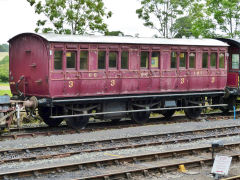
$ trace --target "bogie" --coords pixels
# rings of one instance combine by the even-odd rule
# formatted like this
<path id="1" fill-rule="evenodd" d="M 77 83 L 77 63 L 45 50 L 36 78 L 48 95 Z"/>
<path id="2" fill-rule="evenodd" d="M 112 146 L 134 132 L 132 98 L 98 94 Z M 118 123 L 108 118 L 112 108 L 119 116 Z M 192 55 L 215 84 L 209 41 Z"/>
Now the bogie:
<path id="1" fill-rule="evenodd" d="M 60 125 L 63 120 L 62 118 L 57 119 L 53 119 L 49 117 L 52 115 L 57 115 L 59 111 L 60 111 L 64 110 L 60 107 L 52 107 L 54 108 L 46 107 L 40 107 L 42 106 L 38 107 L 38 112 L 39 116 L 43 119 L 44 123 L 45 123 L 50 127 L 56 127 Z"/>

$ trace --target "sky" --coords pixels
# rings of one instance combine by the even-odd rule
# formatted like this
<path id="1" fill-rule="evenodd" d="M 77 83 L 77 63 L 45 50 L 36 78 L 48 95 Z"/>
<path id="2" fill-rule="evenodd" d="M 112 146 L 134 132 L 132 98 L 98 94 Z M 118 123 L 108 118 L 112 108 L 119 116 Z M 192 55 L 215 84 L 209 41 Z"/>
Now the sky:
<path id="1" fill-rule="evenodd" d="M 27 1 L 28 0 L 0 0 L 0 44 L 5 43 L 11 38 L 16 35 L 21 33 L 28 32 L 33 32 L 36 27 L 36 23 L 38 19 L 40 19 L 39 15 L 34 13 L 34 7 L 31 7 Z M 140 37 L 151 37 L 157 33 L 149 28 L 143 26 L 143 21 L 138 18 L 136 12 L 135 14 L 136 9 L 140 7 L 140 4 L 138 0 L 103 0 L 107 9 L 113 12 L 113 16 L 105 21 L 108 25 L 109 31 L 122 31 L 126 35 L 131 35 L 135 36 L 135 34 L 139 34 Z"/>

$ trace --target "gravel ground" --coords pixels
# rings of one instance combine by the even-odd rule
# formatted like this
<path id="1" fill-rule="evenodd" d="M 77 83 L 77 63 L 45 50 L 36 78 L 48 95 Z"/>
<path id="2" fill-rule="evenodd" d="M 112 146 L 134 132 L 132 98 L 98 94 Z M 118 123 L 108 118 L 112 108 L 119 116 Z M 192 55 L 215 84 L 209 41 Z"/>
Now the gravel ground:
<path id="1" fill-rule="evenodd" d="M 142 135 L 163 134 L 177 132 L 183 132 L 187 130 L 194 130 L 204 128 L 211 128 L 231 126 L 236 125 L 240 125 L 240 121 L 236 120 L 221 120 L 217 121 L 206 121 L 200 122 L 178 123 L 166 125 L 153 125 L 137 127 L 133 127 L 120 129 L 105 130 L 101 131 L 83 133 L 77 134 L 59 135 L 55 135 L 47 137 L 40 137 L 25 139 L 10 140 L 6 141 L 1 141 L 0 144 L 1 150 L 10 149 L 23 148 L 32 147 L 61 144 L 65 143 L 78 142 L 85 142 L 101 140 L 105 139 L 122 138 L 138 136 Z"/>
<path id="2" fill-rule="evenodd" d="M 155 165 L 161 164 L 165 164 L 171 162 L 183 161 L 190 158 L 195 160 L 195 157 L 189 156 L 188 157 L 184 156 L 185 157 L 181 157 L 173 159 L 167 160 L 169 159 L 164 159 L 160 161 L 147 162 L 143 162 L 134 164 L 124 163 L 123 165 L 117 166 L 110 166 L 99 168 L 89 168 L 79 171 L 70 172 L 58 173 L 59 174 L 53 173 L 48 173 L 50 174 L 43 176 L 41 176 L 37 179 L 65 179 L 80 178 L 88 176 L 91 176 L 105 174 L 113 172 L 116 172 L 120 170 L 124 171 L 133 170 L 137 168 L 151 167 Z M 205 172 L 200 172 L 191 170 L 185 174 L 183 174 L 176 172 L 164 174 L 153 174 L 147 179 L 167 179 L 171 178 L 170 179 L 174 178 L 177 179 L 180 177 L 184 176 L 189 178 L 190 176 L 192 177 L 198 174 L 197 178 L 200 175 L 206 178 L 206 177 L 210 176 L 209 174 L 211 170 L 212 169 L 208 167 L 203 171 Z M 203 157 L 201 158 L 211 157 L 211 154 L 206 154 L 204 153 L 197 156 L 198 157 Z M 26 179 L 35 179 L 33 178 L 23 178 Z M 140 179 L 144 179 L 146 178 L 141 177 Z M 140 178 L 133 178 L 135 179 L 139 179 Z M 180 178 L 183 179 L 185 178 Z"/>
<path id="3" fill-rule="evenodd" d="M 163 174 L 159 173 L 151 173 L 150 172 L 149 177 L 142 177 L 144 176 L 134 178 L 134 179 L 143 180 L 213 180 L 214 178 L 212 174 L 210 174 L 211 170 L 211 167 L 205 167 L 203 168 L 197 168 L 189 170 L 188 169 L 186 173 L 176 172 L 172 172 Z M 240 163 L 233 163 L 235 164 L 231 164 L 229 172 L 227 177 L 230 177 L 239 175 L 240 173 L 239 166 L 240 168 Z"/>
<path id="4" fill-rule="evenodd" d="M 210 146 L 213 141 L 214 140 L 202 140 L 200 141 L 191 143 L 187 143 L 168 145 L 155 146 L 151 147 L 147 147 L 131 149 L 117 150 L 104 152 L 84 153 L 79 155 L 75 155 L 70 157 L 54 159 L 36 160 L 38 161 L 24 162 L 14 163 L 2 164 L 0 167 L 0 173 L 5 173 L 9 171 L 12 171 L 26 169 L 24 170 L 29 169 L 41 167 L 50 167 L 58 165 L 62 165 L 67 164 L 84 162 L 89 161 L 94 161 L 99 160 L 110 159 L 118 157 L 131 156 L 133 155 L 144 154 L 160 152 L 167 152 L 177 150 L 193 148 L 197 147 L 201 147 Z M 219 138 L 224 144 L 240 142 L 240 137 L 227 137 L 225 138 Z M 92 171 L 86 170 L 86 175 L 95 171 Z"/>
<path id="5" fill-rule="evenodd" d="M 182 132 L 188 130 L 192 130 L 204 128 L 208 128 L 223 127 L 233 125 L 240 125 L 240 121 L 236 120 L 220 120 L 218 121 L 207 121 L 199 122 L 179 123 L 167 125 L 153 125 L 138 127 L 134 127 L 93 132 L 77 134 L 68 135 L 64 135 L 45 137 L 39 137 L 27 139 L 22 139 L 12 140 L 0 142 L 0 149 L 24 148 L 29 147 L 43 145 L 50 145 L 66 143 L 75 142 L 84 142 L 97 140 L 117 138 L 124 137 L 129 137 L 143 135 L 147 135 L 163 133 Z M 70 157 L 55 159 L 48 159 L 29 162 L 26 162 L 3 164 L 0 167 L 0 173 L 6 173 L 7 171 L 11 171 L 24 169 L 28 169 L 40 167 L 44 167 L 60 165 L 73 163 L 77 163 L 81 162 L 107 159 L 115 157 L 129 156 L 132 155 L 141 154 L 167 151 L 180 149 L 197 147 L 208 146 L 214 141 L 212 140 L 202 140 L 197 142 L 157 146 L 132 149 L 119 150 L 104 152 L 84 153 L 79 155 L 75 155 Z M 225 143 L 240 142 L 240 137 L 228 137 L 224 138 L 217 138 Z M 84 173 L 88 174 L 90 173 L 87 169 Z M 70 178 L 67 174 L 65 178 Z"/>
<path id="6" fill-rule="evenodd" d="M 62 153 L 79 152 L 86 150 L 93 150 L 110 148 L 117 147 L 127 146 L 143 144 L 148 143 L 155 143 L 171 141 L 176 142 L 183 139 L 188 139 L 190 140 L 194 138 L 199 138 L 199 139 L 203 138 L 207 136 L 220 136 L 221 134 L 225 135 L 229 133 L 239 133 L 240 135 L 240 129 L 238 128 L 231 129 L 233 128 L 222 131 L 210 131 L 206 133 L 197 133 L 195 134 L 189 133 L 181 135 L 177 135 L 173 136 L 174 135 L 160 137 L 158 138 L 146 138 L 139 140 L 140 139 L 132 140 L 127 141 L 129 142 L 125 142 L 119 141 L 121 142 L 115 142 L 115 141 L 111 143 L 110 142 L 94 144 L 85 144 L 80 146 L 78 145 L 69 146 L 65 148 L 61 148 L 63 147 L 61 146 L 57 148 L 51 148 L 51 151 L 46 151 L 46 149 L 41 149 L 31 150 L 31 152 L 22 151 L 18 152 L 18 151 L 13 152 L 9 152 L 0 156 L 1 160 L 13 159 L 18 158 L 24 158 L 28 157 L 39 156 L 54 155 Z"/>

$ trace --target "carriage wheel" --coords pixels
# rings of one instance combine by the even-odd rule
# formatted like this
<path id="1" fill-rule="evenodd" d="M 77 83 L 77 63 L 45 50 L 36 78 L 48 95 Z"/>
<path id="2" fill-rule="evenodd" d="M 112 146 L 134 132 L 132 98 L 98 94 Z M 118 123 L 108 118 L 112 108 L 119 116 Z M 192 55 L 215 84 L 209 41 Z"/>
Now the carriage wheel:
<path id="1" fill-rule="evenodd" d="M 60 125 L 63 120 L 63 118 L 55 119 L 50 118 L 51 114 L 51 108 L 47 107 L 38 107 L 38 112 L 39 116 L 43 119 L 44 123 L 48 125 L 50 127 L 56 127 Z M 53 107 L 52 111 L 54 115 L 55 113 L 56 115 L 57 110 L 61 110 L 61 108 Z"/>
<path id="2" fill-rule="evenodd" d="M 229 105 L 226 107 L 220 107 L 220 109 L 222 112 L 222 113 L 227 115 L 231 109 L 232 110 L 233 110 L 233 106 L 237 107 L 236 106 L 236 97 L 232 96 L 231 95 L 228 99 L 224 99 L 222 98 L 220 102 L 220 103 L 224 103 Z"/>
<path id="3" fill-rule="evenodd" d="M 149 121 L 150 113 L 151 112 L 134 112 L 136 113 L 132 113 L 131 119 L 137 123 L 139 124 L 143 124 Z"/>
<path id="4" fill-rule="evenodd" d="M 111 119 L 111 123 L 114 124 L 115 124 L 119 123 L 121 119 L 119 118 L 115 118 L 117 119 Z"/>
<path id="5" fill-rule="evenodd" d="M 202 109 L 200 108 L 194 108 L 190 109 L 185 109 L 184 111 L 186 115 L 189 119 L 195 119 L 199 117 L 202 111 Z"/>
<path id="6" fill-rule="evenodd" d="M 175 110 L 165 110 L 167 111 L 162 111 L 161 113 L 165 118 L 170 119 L 173 115 L 175 112 Z"/>
<path id="7" fill-rule="evenodd" d="M 213 97 L 212 99 L 212 103 L 213 105 L 220 104 L 229 104 L 229 102 L 233 103 L 232 104 L 232 107 L 235 103 L 234 99 L 230 98 L 226 99 L 225 99 L 222 97 Z M 229 106 L 225 107 L 227 106 L 222 107 L 222 106 L 218 108 L 222 111 L 223 114 L 228 114 L 231 108 Z M 214 108 L 216 109 L 219 107 Z M 230 101 L 228 100 L 230 99 Z"/>
<path id="8" fill-rule="evenodd" d="M 195 119 L 199 117 L 202 111 L 202 108 L 191 108 L 187 109 L 184 109 L 185 115 L 190 119 Z M 189 106 L 197 106 L 197 104 L 188 102 L 186 105 Z M 198 101 L 198 99 L 196 98 L 190 100 L 194 101 Z"/>
<path id="9" fill-rule="evenodd" d="M 70 127 L 74 129 L 81 129 L 83 128 L 88 124 L 89 120 L 89 116 L 84 116 L 80 117 L 70 118 L 66 120 L 66 124 Z"/>

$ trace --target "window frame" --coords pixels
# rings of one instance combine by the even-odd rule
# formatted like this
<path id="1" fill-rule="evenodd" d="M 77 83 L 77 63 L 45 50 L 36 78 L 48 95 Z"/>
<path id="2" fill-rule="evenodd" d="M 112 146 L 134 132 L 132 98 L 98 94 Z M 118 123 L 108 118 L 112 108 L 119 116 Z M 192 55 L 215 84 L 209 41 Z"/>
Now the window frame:
<path id="1" fill-rule="evenodd" d="M 187 64 L 188 56 L 188 52 L 186 51 L 182 52 L 184 51 L 181 52 L 180 50 L 179 54 L 178 58 L 177 58 L 179 62 L 178 64 L 179 64 L 178 68 L 179 66 L 179 69 L 187 69 Z M 186 55 L 185 62 L 185 67 L 181 67 L 180 64 L 181 60 L 181 53 L 184 53 Z"/>
<path id="2" fill-rule="evenodd" d="M 150 67 L 148 68 L 153 69 L 160 69 L 160 63 L 161 55 L 161 51 L 159 50 L 152 50 L 149 55 L 150 55 Z M 159 54 L 158 59 L 158 67 L 152 67 L 152 53 L 155 52 Z"/>
<path id="3" fill-rule="evenodd" d="M 57 49 L 53 49 L 53 63 L 52 61 L 53 67 L 53 71 L 64 71 L 65 70 L 64 61 L 65 58 L 64 55 L 65 57 L 64 52 L 65 52 L 64 49 L 60 48 L 55 48 Z M 62 68 L 60 69 L 55 69 L 55 52 L 57 51 L 62 51 Z"/>
<path id="4" fill-rule="evenodd" d="M 90 50 L 88 49 L 80 49 L 79 52 L 79 56 L 78 61 L 79 59 L 79 63 L 78 67 L 79 71 L 89 71 L 89 63 L 90 57 L 89 59 L 90 55 Z M 87 55 L 88 55 L 87 58 L 87 68 L 85 69 L 81 69 L 81 52 L 83 51 L 87 51 L 88 52 Z"/>
<path id="5" fill-rule="evenodd" d="M 97 54 L 97 70 L 102 71 L 107 71 L 108 65 L 107 61 L 108 61 L 107 55 L 108 57 L 108 51 L 105 49 L 98 49 Z M 105 52 L 105 61 L 104 68 L 102 69 L 99 68 L 99 52 Z"/>
<path id="6" fill-rule="evenodd" d="M 226 56 L 225 52 L 219 52 L 218 57 L 218 68 L 221 69 L 225 69 L 225 57 L 226 59 L 225 55 Z M 223 63 L 224 67 L 220 67 L 220 55 L 223 54 L 224 58 L 223 59 Z"/>
<path id="7" fill-rule="evenodd" d="M 170 69 L 178 69 L 178 54 L 179 52 L 175 50 L 176 51 L 172 50 L 170 54 Z M 172 67 L 172 54 L 173 52 L 176 53 L 175 67 Z"/>
<path id="8" fill-rule="evenodd" d="M 218 63 L 219 65 L 218 61 L 219 59 L 218 52 L 212 51 L 211 53 L 210 51 L 209 62 L 209 68 L 212 69 L 218 69 Z M 216 59 L 215 66 L 211 66 L 212 58 L 212 54 L 216 54 Z"/>
<path id="9" fill-rule="evenodd" d="M 119 53 L 120 64 L 120 68 L 118 69 L 123 70 L 128 70 L 130 69 L 130 53 L 129 49 L 123 49 L 120 51 L 118 52 L 121 52 L 121 56 Z M 127 52 L 128 54 L 127 59 L 128 57 L 127 62 L 127 68 L 125 69 L 126 68 L 123 69 L 122 66 L 122 54 L 123 52 Z"/>
<path id="10" fill-rule="evenodd" d="M 117 70 L 118 69 L 119 57 L 119 51 L 117 50 L 109 50 L 107 54 L 108 54 L 108 69 L 111 70 Z M 110 53 L 112 52 L 116 53 L 116 67 L 110 67 Z"/>
<path id="11" fill-rule="evenodd" d="M 201 69 L 209 69 L 209 57 L 210 59 L 209 52 L 207 51 L 202 51 L 202 55 L 201 64 Z M 208 67 L 203 67 L 203 56 L 205 52 L 207 55 L 207 61 L 206 66 Z"/>
<path id="12" fill-rule="evenodd" d="M 232 52 L 231 57 L 231 70 L 237 70 L 240 69 L 239 67 L 240 63 L 240 55 L 236 53 L 233 54 Z M 238 69 L 237 68 L 233 68 L 233 55 L 238 55 Z"/>
<path id="13" fill-rule="evenodd" d="M 72 50 L 66 49 L 65 52 L 65 63 L 66 71 L 77 71 L 77 70 L 78 66 L 77 68 L 78 55 L 78 51 L 76 50 Z M 73 51 L 75 54 L 75 67 L 73 68 L 68 68 L 67 65 L 67 53 L 70 52 L 72 53 Z"/>
<path id="14" fill-rule="evenodd" d="M 197 53 L 194 51 L 190 52 L 192 51 L 188 52 L 188 69 L 196 69 L 196 65 Z M 190 67 L 190 54 L 192 53 L 195 54 L 194 58 L 195 56 L 194 61 L 194 67 Z"/>
<path id="15" fill-rule="evenodd" d="M 144 69 L 142 70 L 146 69 L 145 70 L 149 69 L 149 65 L 150 55 L 150 51 L 145 50 L 141 50 L 140 53 L 140 57 L 139 55 L 140 59 L 140 64 L 139 62 L 140 69 Z M 147 53 L 148 53 L 148 56 L 145 56 L 149 59 L 145 62 L 147 62 L 147 65 L 146 63 L 147 67 L 141 67 L 142 58 L 141 54 L 142 56 L 142 52 Z"/>

